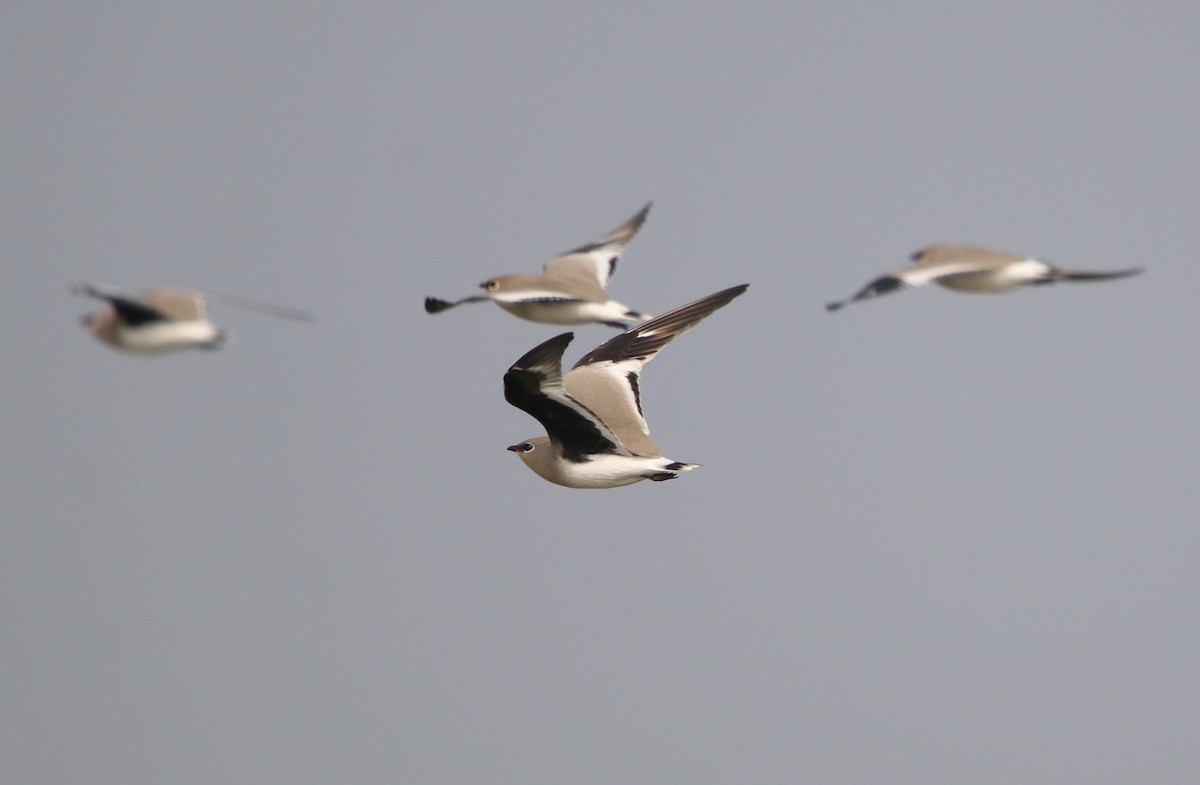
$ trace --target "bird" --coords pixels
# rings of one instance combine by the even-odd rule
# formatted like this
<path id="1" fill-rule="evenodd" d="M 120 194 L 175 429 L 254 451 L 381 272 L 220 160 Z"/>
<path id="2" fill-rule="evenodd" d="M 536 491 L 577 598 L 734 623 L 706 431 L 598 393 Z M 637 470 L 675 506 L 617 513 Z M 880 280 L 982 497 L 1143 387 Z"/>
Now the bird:
<path id="1" fill-rule="evenodd" d="M 114 348 L 135 354 L 150 355 L 189 348 L 215 349 L 221 346 L 226 336 L 225 332 L 207 319 L 204 297 L 196 292 L 172 288 L 150 288 L 140 296 L 93 284 L 80 284 L 71 288 L 76 292 L 109 302 L 110 308 L 83 316 L 83 325 L 99 340 Z"/>
<path id="2" fill-rule="evenodd" d="M 605 288 L 613 275 L 620 257 L 646 219 L 652 203 L 648 204 L 618 228 L 598 239 L 551 259 L 544 264 L 543 275 L 521 274 L 497 276 L 479 284 L 486 294 L 470 296 L 451 302 L 427 296 L 424 305 L 427 313 L 435 314 L 465 303 L 491 300 L 504 310 L 528 321 L 566 325 L 601 323 L 624 330 L 630 321 L 641 321 L 651 317 L 608 298 Z"/>
<path id="3" fill-rule="evenodd" d="M 574 488 L 614 488 L 645 480 L 666 481 L 700 466 L 666 458 L 651 437 L 642 409 L 640 376 L 643 366 L 674 339 L 747 290 L 747 283 L 712 294 L 633 327 L 601 344 L 578 361 L 564 378 L 561 367 L 563 353 L 574 333 L 563 333 L 530 350 L 508 369 L 504 377 L 505 398 L 509 403 L 533 416 L 545 427 L 548 436 L 538 436 L 508 447 L 533 471 L 551 483 Z"/>
<path id="4" fill-rule="evenodd" d="M 94 297 L 106 301 L 110 308 L 83 316 L 83 325 L 100 341 L 116 349 L 136 354 L 153 355 L 190 348 L 217 349 L 226 341 L 227 333 L 206 318 L 206 298 L 228 305 L 280 317 L 301 321 L 314 322 L 314 316 L 306 311 L 228 295 L 166 287 L 148 289 L 138 296 L 108 286 L 84 283 L 71 286 L 73 293 Z"/>
<path id="5" fill-rule="evenodd" d="M 1096 281 L 1128 277 L 1142 272 L 1141 267 L 1113 271 L 1095 272 L 1063 269 L 1041 260 L 973 246 L 954 244 L 940 244 L 924 248 L 911 255 L 912 265 L 880 276 L 849 299 L 827 303 L 826 310 L 835 311 L 852 302 L 873 298 L 894 291 L 933 282 L 954 290 L 972 292 L 1006 292 L 1030 285 L 1048 284 L 1059 281 Z"/>

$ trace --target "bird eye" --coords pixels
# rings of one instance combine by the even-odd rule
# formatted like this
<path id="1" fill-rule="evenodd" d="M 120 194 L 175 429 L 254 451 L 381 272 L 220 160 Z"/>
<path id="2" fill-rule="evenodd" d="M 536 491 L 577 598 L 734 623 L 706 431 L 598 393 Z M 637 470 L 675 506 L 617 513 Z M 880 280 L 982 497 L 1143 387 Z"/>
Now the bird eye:
<path id="1" fill-rule="evenodd" d="M 498 287 L 497 281 L 493 280 L 485 281 L 481 286 L 489 291 L 495 291 Z"/>
<path id="2" fill-rule="evenodd" d="M 534 450 L 534 445 L 528 442 L 521 444 L 520 449 L 521 451 L 526 453 L 530 452 Z"/>

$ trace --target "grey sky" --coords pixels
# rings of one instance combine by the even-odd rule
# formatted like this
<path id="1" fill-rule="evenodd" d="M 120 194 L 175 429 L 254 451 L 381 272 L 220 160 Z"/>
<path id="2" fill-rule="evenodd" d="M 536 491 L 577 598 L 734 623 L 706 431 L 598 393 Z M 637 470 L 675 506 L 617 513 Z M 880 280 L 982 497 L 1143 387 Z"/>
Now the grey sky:
<path id="1" fill-rule="evenodd" d="M 6 401 L 0 416 L 1 781 L 16 783 L 565 783 L 1193 783 L 1200 766 L 1197 314 L 1198 11 L 1194 3 L 841 3 L 701 5 L 682 3 L 193 4 L 69 3 L 13 4 L 0 24 L 3 297 L 0 351 Z M 750 291 L 666 349 L 642 378 L 647 417 L 666 454 L 704 466 L 673 481 L 589 493 L 545 484 L 503 448 L 541 430 L 502 399 L 503 370 L 557 328 L 518 321 L 486 303 L 428 317 L 423 296 L 461 297 L 490 274 L 525 271 L 616 226 L 651 198 L 655 206 L 610 287 L 617 299 L 657 313 L 742 281 Z M 310 326 L 214 306 L 210 316 L 235 336 L 225 350 L 148 359 L 115 355 L 85 334 L 77 318 L 95 305 L 67 294 L 70 282 L 198 286 L 315 310 Z M 1145 265 L 1143 277 L 976 297 L 926 287 L 827 314 L 823 307 L 937 241 L 976 243 L 1092 270 Z M 584 325 L 566 355 L 569 363 L 614 333 Z"/>

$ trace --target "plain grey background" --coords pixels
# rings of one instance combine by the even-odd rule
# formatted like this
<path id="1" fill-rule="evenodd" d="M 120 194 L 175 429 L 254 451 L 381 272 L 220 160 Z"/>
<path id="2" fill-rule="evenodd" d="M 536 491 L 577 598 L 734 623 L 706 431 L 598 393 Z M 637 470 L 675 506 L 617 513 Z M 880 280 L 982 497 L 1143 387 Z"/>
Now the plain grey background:
<path id="1" fill-rule="evenodd" d="M 0 24 L 2 294 L 0 780 L 10 783 L 932 783 L 1194 783 L 1200 772 L 1197 351 L 1198 13 L 1195 3 L 555 3 L 13 3 Z M 546 258 L 604 234 L 652 198 L 655 205 L 609 288 L 617 300 L 656 313 L 741 281 L 752 288 L 648 365 L 642 391 L 653 433 L 672 458 L 705 464 L 674 482 L 580 492 L 543 483 L 504 448 L 541 430 L 502 398 L 501 375 L 513 360 L 560 329 L 516 320 L 487 303 L 428 317 L 423 296 L 462 297 L 491 274 L 536 271 Z M 213 305 L 210 316 L 236 336 L 223 351 L 143 359 L 107 351 L 78 326 L 93 303 L 67 293 L 73 281 L 196 286 L 313 309 L 320 322 L 307 326 Z M 1147 274 L 1123 281 L 971 296 L 927 287 L 828 314 L 822 308 L 938 241 L 975 243 L 1093 270 L 1145 265 Z M 580 326 L 568 363 L 614 333 Z"/>

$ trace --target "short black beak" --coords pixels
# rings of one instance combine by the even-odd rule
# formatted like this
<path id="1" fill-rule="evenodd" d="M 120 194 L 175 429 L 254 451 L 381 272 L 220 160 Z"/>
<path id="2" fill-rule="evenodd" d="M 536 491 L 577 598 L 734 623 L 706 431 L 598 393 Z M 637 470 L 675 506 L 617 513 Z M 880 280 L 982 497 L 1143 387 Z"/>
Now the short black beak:
<path id="1" fill-rule="evenodd" d="M 518 451 L 519 447 L 519 445 L 513 445 L 506 448 L 508 451 L 512 451 L 514 452 Z"/>

